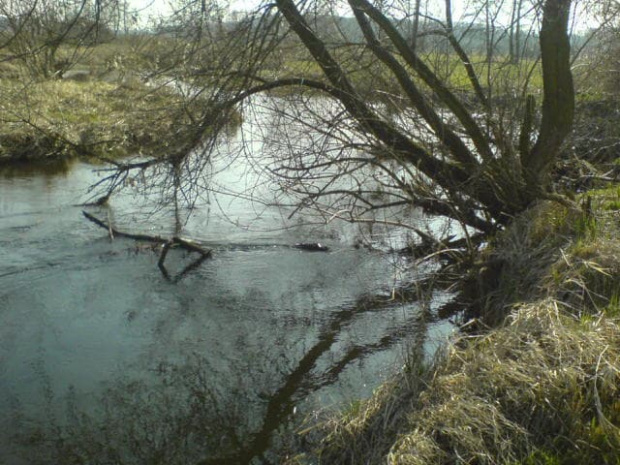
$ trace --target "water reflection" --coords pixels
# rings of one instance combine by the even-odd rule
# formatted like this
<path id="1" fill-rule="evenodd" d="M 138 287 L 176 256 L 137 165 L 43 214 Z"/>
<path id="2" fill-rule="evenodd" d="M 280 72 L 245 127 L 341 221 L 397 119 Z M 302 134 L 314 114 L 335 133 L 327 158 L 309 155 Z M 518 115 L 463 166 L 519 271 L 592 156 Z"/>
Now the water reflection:
<path id="1" fill-rule="evenodd" d="M 85 221 L 77 204 L 87 201 L 87 188 L 106 175 L 79 164 L 72 169 L 40 172 L 11 168 L 0 179 L 0 393 L 0 463 L 12 464 L 212 464 L 275 463 L 300 418 L 314 409 L 367 396 L 401 359 L 409 339 L 420 347 L 435 327 L 436 312 L 418 302 L 417 292 L 402 287 L 427 275 L 404 257 L 352 248 L 361 233 L 358 226 L 333 222 L 319 227 L 307 226 L 313 219 L 302 214 L 289 221 L 291 210 L 253 203 L 242 195 L 212 196 L 196 203 L 183 233 L 213 249 L 213 257 L 184 273 L 192 258 L 172 249 L 166 260 L 169 280 L 157 270 L 158 252 L 139 249 L 134 241 L 109 238 L 105 231 Z M 143 191 L 138 183 L 110 199 L 108 219 L 121 230 L 170 237 L 173 214 L 159 196 Z M 235 192 L 255 183 L 242 160 L 216 171 L 210 185 Z M 375 227 L 363 232 L 369 241 L 388 249 L 401 247 L 408 237 L 396 229 Z M 291 248 L 291 243 L 320 241 L 331 248 L 329 253 L 313 254 Z M 424 221 L 411 211 L 411 221 Z M 270 184 L 257 184 L 269 192 Z"/>
<path id="2" fill-rule="evenodd" d="M 49 178 L 61 176 L 66 176 L 75 164 L 75 160 L 61 159 L 56 160 L 45 161 L 9 162 L 4 162 L 0 159 L 0 177 L 8 179 L 36 177 L 42 177 Z"/>
<path id="3" fill-rule="evenodd" d="M 12 422 L 15 427 L 12 439 L 14 459 L 21 457 L 24 463 L 123 464 L 239 464 L 280 462 L 280 447 L 289 442 L 303 415 L 319 405 L 303 404 L 307 396 L 335 383 L 347 368 L 375 354 L 389 349 L 411 336 L 424 340 L 435 317 L 428 306 L 424 312 L 418 305 L 396 303 L 389 295 L 362 297 L 350 305 L 343 307 L 319 324 L 308 322 L 317 336 L 306 341 L 274 340 L 279 356 L 275 358 L 248 352 L 247 341 L 240 337 L 234 344 L 240 357 L 226 355 L 221 359 L 193 349 L 181 354 L 169 354 L 128 367 L 108 384 L 95 401 L 86 399 L 74 386 L 69 386 L 61 396 L 55 393 L 51 374 L 42 362 L 37 364 L 38 386 L 45 403 L 37 414 L 25 414 L 16 398 L 13 403 Z M 405 314 L 403 324 L 382 328 L 373 334 L 364 331 L 371 342 L 347 340 L 347 334 L 356 325 L 364 328 L 370 319 L 388 319 L 395 309 Z M 403 289 L 401 295 L 416 293 L 415 289 Z"/>
<path id="4" fill-rule="evenodd" d="M 71 386 L 62 398 L 48 397 L 48 415 L 36 422 L 26 416 L 15 415 L 14 423 L 21 426 L 13 436 L 15 457 L 23 458 L 23 463 L 36 464 L 66 463 L 77 464 L 185 464 L 198 463 L 216 451 L 236 449 L 245 433 L 243 429 L 245 413 L 230 401 L 237 397 L 234 392 L 223 393 L 212 375 L 213 371 L 206 358 L 191 354 L 183 361 L 160 363 L 142 374 L 142 378 L 127 376 L 117 378 L 97 400 L 96 407 L 91 406 L 85 412 L 83 401 Z M 62 404 L 63 416 L 50 413 Z M 41 390 L 51 392 L 51 386 L 41 385 Z"/>

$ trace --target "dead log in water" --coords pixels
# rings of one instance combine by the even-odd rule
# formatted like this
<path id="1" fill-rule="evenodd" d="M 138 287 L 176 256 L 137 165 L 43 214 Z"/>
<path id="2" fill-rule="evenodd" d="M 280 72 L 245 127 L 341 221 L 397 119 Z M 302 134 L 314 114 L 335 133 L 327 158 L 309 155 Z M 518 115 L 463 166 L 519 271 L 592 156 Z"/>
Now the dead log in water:
<path id="1" fill-rule="evenodd" d="M 90 221 L 109 232 L 111 238 L 116 237 L 122 237 L 135 240 L 161 244 L 162 248 L 158 262 L 158 266 L 165 278 L 171 281 L 177 281 L 191 270 L 195 268 L 206 259 L 212 257 L 212 251 L 209 249 L 205 249 L 195 243 L 176 236 L 169 238 L 159 236 L 142 234 L 137 234 L 120 231 L 112 226 L 111 223 L 107 223 L 83 210 L 83 215 Z M 198 253 L 200 256 L 196 261 L 187 267 L 173 279 L 164 265 L 169 249 L 173 247 L 177 247 L 190 252 Z"/>

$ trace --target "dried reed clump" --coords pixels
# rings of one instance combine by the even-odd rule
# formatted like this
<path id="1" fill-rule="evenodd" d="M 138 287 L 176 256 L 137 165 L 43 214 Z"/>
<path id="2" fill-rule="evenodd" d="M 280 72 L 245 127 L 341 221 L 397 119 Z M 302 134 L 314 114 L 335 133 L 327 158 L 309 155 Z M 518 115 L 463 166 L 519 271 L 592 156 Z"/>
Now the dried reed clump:
<path id="1" fill-rule="evenodd" d="M 485 263 L 499 263 L 492 285 L 478 287 L 482 318 L 496 323 L 495 328 L 476 336 L 464 335 L 452 342 L 426 371 L 400 375 L 398 380 L 378 390 L 374 397 L 343 417 L 327 424 L 328 434 L 321 443 L 320 464 L 373 464 L 412 465 L 447 464 L 620 464 L 620 240 L 618 218 L 620 203 L 620 189 L 614 188 L 613 198 L 599 197 L 581 212 L 548 202 L 543 202 L 519 218 L 497 238 L 486 253 Z"/>
<path id="2" fill-rule="evenodd" d="M 590 314 L 596 314 L 604 311 L 609 314 L 617 314 L 620 310 L 620 240 L 617 223 L 618 211 L 606 212 L 598 211 L 590 217 L 585 231 L 575 238 L 562 254 L 561 258 L 554 265 L 547 280 L 549 284 L 549 293 L 559 299 L 577 315 Z"/>
<path id="3" fill-rule="evenodd" d="M 467 316 L 474 317 L 481 322 L 483 327 L 495 327 L 502 324 L 516 302 L 532 302 L 545 297 L 548 290 L 544 285 L 552 267 L 561 257 L 561 249 L 567 247 L 574 233 L 572 225 L 582 215 L 550 200 L 539 203 L 514 220 L 510 227 L 503 231 L 494 238 L 490 246 L 482 253 L 478 264 L 472 268 L 462 284 L 463 291 L 461 297 L 469 306 L 472 314 Z"/>
<path id="4" fill-rule="evenodd" d="M 493 464 L 521 463 L 538 455 L 554 458 L 560 463 L 600 464 L 620 462 L 620 404 L 617 400 L 620 386 L 620 328 L 617 321 L 606 317 L 581 321 L 564 313 L 557 301 L 550 299 L 539 303 L 525 305 L 513 313 L 508 325 L 485 336 L 461 340 L 449 349 L 427 390 L 420 397 L 421 407 L 409 417 L 409 431 L 396 442 L 389 455 L 389 463 L 402 465 L 460 463 Z"/>
<path id="5" fill-rule="evenodd" d="M 610 206 L 620 208 L 620 190 L 613 188 L 613 199 L 604 190 L 595 194 L 595 199 L 589 208 L 571 210 L 560 204 L 548 201 L 541 202 L 515 220 L 512 225 L 496 237 L 491 246 L 483 255 L 484 274 L 478 270 L 477 282 L 473 290 L 475 315 L 486 327 L 495 327 L 502 324 L 516 303 L 533 302 L 551 296 L 563 302 L 576 315 L 597 313 L 607 308 L 614 299 L 619 301 L 620 285 L 620 239 L 618 235 L 618 210 L 610 210 Z"/>
<path id="6" fill-rule="evenodd" d="M 320 463 L 344 464 L 371 463 L 383 463 L 388 452 L 393 445 L 397 435 L 406 425 L 406 414 L 413 408 L 412 403 L 421 391 L 420 386 L 414 387 L 410 385 L 407 389 L 395 382 L 389 382 L 382 385 L 370 399 L 356 403 L 346 412 L 338 416 L 330 416 L 327 420 L 311 430 L 319 438 L 312 438 L 312 434 L 305 433 L 313 440 L 320 444 L 317 449 L 320 457 Z M 294 463 L 307 463 L 303 461 Z"/>

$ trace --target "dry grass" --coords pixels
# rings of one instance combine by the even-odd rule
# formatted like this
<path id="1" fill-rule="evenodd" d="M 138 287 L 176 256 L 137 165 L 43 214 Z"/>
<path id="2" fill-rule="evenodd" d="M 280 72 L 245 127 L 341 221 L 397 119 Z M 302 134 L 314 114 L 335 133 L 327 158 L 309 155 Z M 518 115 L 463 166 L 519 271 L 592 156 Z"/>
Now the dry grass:
<path id="1" fill-rule="evenodd" d="M 620 419 L 620 407 L 616 402 L 620 385 L 620 329 L 618 321 L 601 316 L 583 323 L 568 315 L 555 301 L 551 299 L 539 303 L 526 305 L 512 313 L 508 326 L 487 335 L 467 340 L 463 339 L 449 349 L 443 362 L 438 368 L 428 390 L 420 397 L 421 407 L 409 417 L 409 430 L 395 443 L 389 455 L 390 464 L 427 464 L 460 463 L 497 464 L 522 463 L 536 455 L 556 458 L 561 463 L 616 463 L 620 457 L 620 435 L 616 425 Z"/>
<path id="2" fill-rule="evenodd" d="M 323 425 L 330 432 L 323 439 L 318 456 L 321 464 L 380 464 L 419 465 L 459 463 L 492 464 L 542 463 L 591 464 L 620 463 L 620 406 L 618 389 L 620 385 L 620 327 L 617 320 L 603 316 L 582 321 L 570 315 L 553 298 L 538 303 L 525 305 L 513 312 L 507 325 L 484 336 L 459 338 L 449 346 L 435 368 L 425 390 L 413 389 L 406 385 L 412 379 L 403 374 L 400 383 L 382 387 L 374 397 L 347 416 Z"/>
<path id="3" fill-rule="evenodd" d="M 386 383 L 380 387 L 370 399 L 356 403 L 340 416 L 332 416 L 322 423 L 302 433 L 316 443 L 316 448 L 313 453 L 323 464 L 366 464 L 385 463 L 385 457 L 390 451 L 397 437 L 407 426 L 407 413 L 416 409 L 419 394 L 424 390 L 424 376 L 403 376 L 402 378 Z M 306 455 L 301 455 L 287 463 L 306 464 Z"/>
<path id="4" fill-rule="evenodd" d="M 620 256 L 619 211 L 610 208 L 609 192 L 592 194 L 591 210 L 580 215 L 550 203 L 541 204 L 521 218 L 495 242 L 488 254 L 503 262 L 492 295 L 479 299 L 487 305 L 486 309 L 505 319 L 498 328 L 476 335 L 462 335 L 453 341 L 428 370 L 401 374 L 398 379 L 379 389 L 373 397 L 342 417 L 330 419 L 321 425 L 323 432 L 312 454 L 299 458 L 297 463 L 309 463 L 310 457 L 323 464 L 549 464 L 620 464 L 620 281 Z"/>
<path id="5" fill-rule="evenodd" d="M 138 153 L 151 154 L 156 151 L 165 152 L 170 140 L 181 140 L 179 136 L 189 122 L 186 111 L 188 107 L 181 97 L 168 88 L 151 88 L 138 82 L 133 85 L 111 83 L 100 81 L 77 82 L 65 80 L 23 83 L 13 80 L 3 80 L 0 84 L 2 103 L 0 107 L 0 159 L 27 159 L 80 157 L 115 157 Z M 177 135 L 173 138 L 163 139 L 164 134 Z"/>

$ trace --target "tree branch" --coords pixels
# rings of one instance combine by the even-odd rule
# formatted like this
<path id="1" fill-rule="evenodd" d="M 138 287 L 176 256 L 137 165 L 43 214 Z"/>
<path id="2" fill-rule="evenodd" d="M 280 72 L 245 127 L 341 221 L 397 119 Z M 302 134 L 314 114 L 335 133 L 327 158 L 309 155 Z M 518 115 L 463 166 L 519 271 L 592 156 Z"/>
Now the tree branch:
<path id="1" fill-rule="evenodd" d="M 407 63 L 452 112 L 463 126 L 466 132 L 473 142 L 481 157 L 486 161 L 491 160 L 494 156 L 485 136 L 481 129 L 472 116 L 462 103 L 439 78 L 417 55 L 409 46 L 406 41 L 386 16 L 366 0 L 354 0 L 381 28 L 390 39 Z"/>
<path id="2" fill-rule="evenodd" d="M 419 90 L 403 66 L 379 42 L 370 24 L 364 14 L 364 10 L 359 6 L 360 2 L 355 0 L 349 0 L 356 19 L 366 39 L 367 43 L 377 58 L 387 66 L 397 79 L 413 105 L 433 130 L 436 136 L 450 151 L 454 157 L 468 169 L 477 169 L 479 164 L 462 139 L 455 134 L 432 108 L 425 97 Z"/>
<path id="3" fill-rule="evenodd" d="M 571 0 L 547 0 L 544 4 L 542 25 L 540 35 L 540 39 L 544 94 L 541 129 L 536 144 L 527 156 L 522 159 L 524 171 L 529 189 L 534 192 L 544 191 L 548 185 L 548 177 L 549 171 L 566 137 L 571 131 L 574 118 L 575 104 L 574 88 L 570 60 L 570 39 L 568 33 L 568 26 L 571 4 Z"/>

